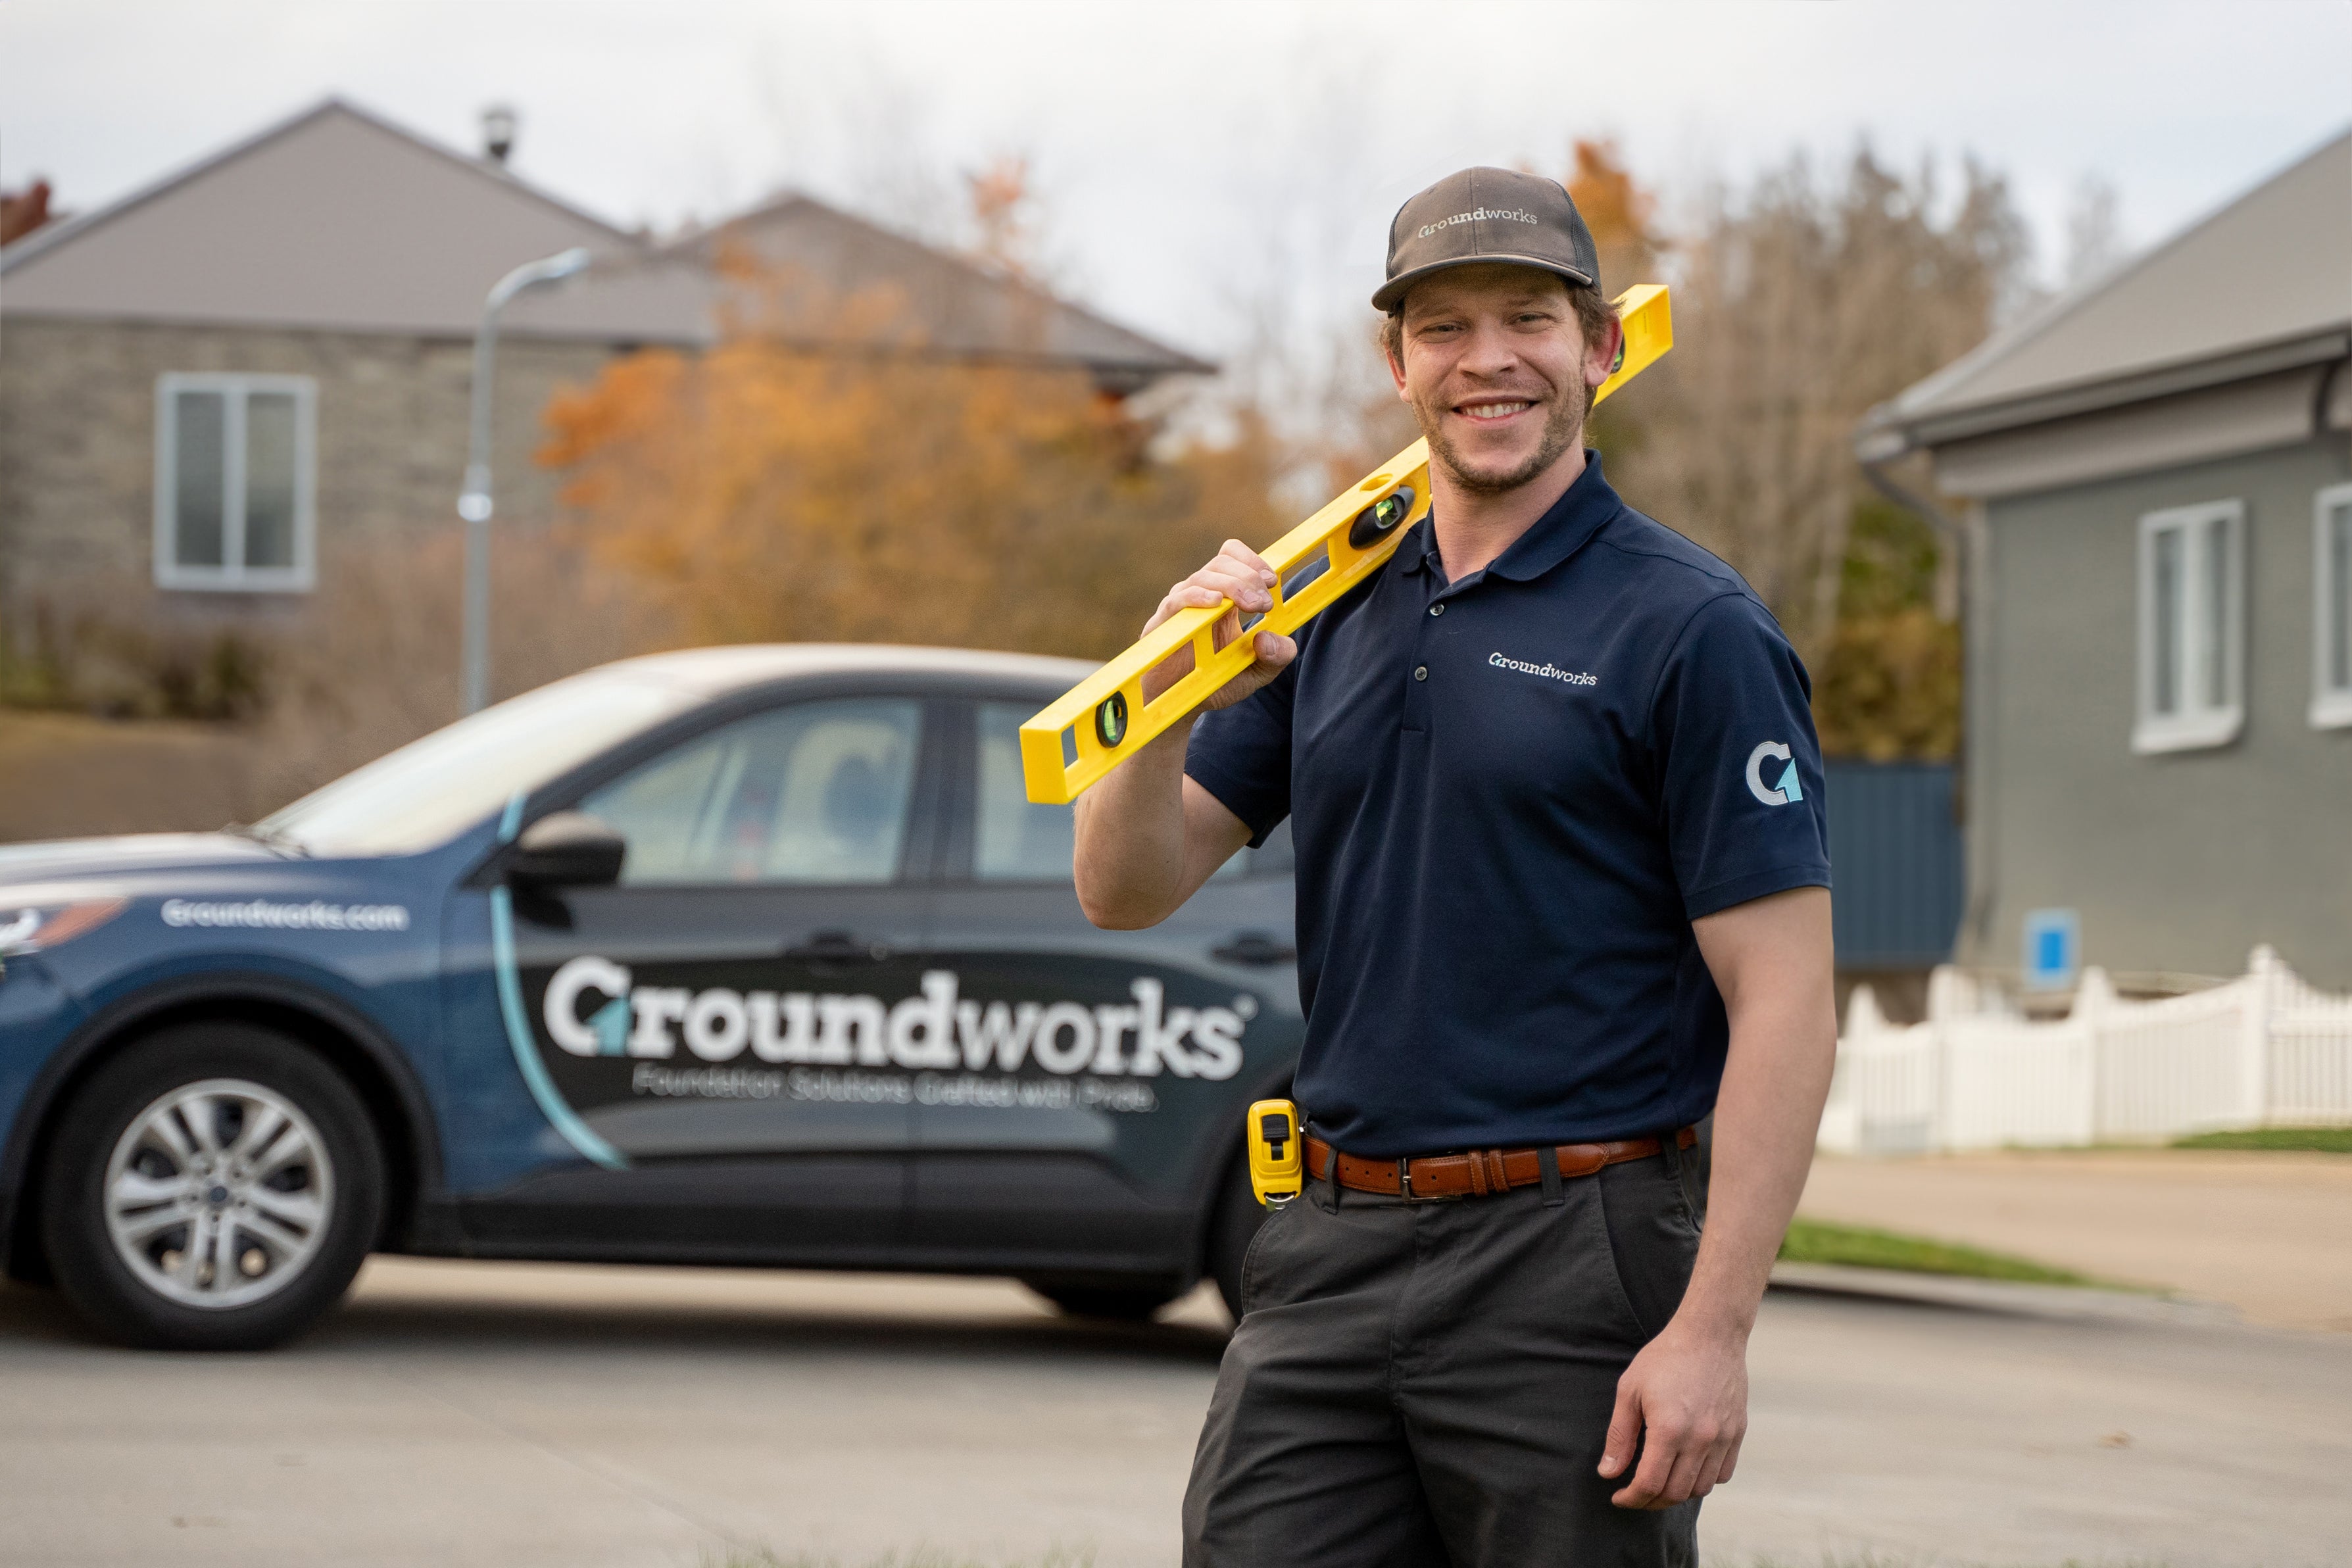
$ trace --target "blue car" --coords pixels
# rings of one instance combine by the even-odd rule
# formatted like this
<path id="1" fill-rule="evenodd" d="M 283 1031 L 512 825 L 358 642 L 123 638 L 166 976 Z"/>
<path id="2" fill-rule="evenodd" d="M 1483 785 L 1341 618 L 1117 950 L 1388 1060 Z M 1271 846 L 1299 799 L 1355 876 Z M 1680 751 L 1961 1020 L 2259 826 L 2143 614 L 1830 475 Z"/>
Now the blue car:
<path id="1" fill-rule="evenodd" d="M 918 648 L 797 647 L 711 648 L 623 661 L 538 689 L 394 752 L 247 828 L 0 847 L 0 1253 L 14 1279 L 53 1282 L 100 1332 L 137 1345 L 251 1349 L 286 1340 L 333 1304 L 368 1254 L 1008 1274 L 1073 1312 L 1139 1317 L 1208 1277 L 1236 1307 L 1241 1258 L 1257 1220 L 1240 1148 L 1247 1102 L 1286 1091 L 1301 1039 L 1286 838 L 1237 855 L 1180 914 L 1148 932 L 1097 931 L 1074 897 L 1071 808 L 1026 802 L 1016 729 L 1088 668 L 1069 660 Z"/>

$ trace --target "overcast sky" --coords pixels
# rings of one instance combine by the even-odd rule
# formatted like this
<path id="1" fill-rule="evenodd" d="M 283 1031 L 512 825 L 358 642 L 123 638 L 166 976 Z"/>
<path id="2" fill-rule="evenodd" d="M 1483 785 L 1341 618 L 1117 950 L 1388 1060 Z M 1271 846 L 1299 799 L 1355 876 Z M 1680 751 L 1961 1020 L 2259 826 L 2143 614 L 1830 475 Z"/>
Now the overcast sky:
<path id="1" fill-rule="evenodd" d="M 1139 5 L 1022 0 L 814 5 L 772 0 L 8 0 L 0 5 L 0 184 L 47 176 L 68 209 L 98 206 L 333 92 L 467 151 L 483 104 L 506 100 L 522 113 L 517 171 L 609 219 L 661 226 L 722 214 L 785 184 L 904 220 L 992 154 L 1030 155 L 1048 208 L 1059 278 L 1083 299 L 1187 347 L 1219 353 L 1238 338 L 1252 303 L 1359 300 L 1377 279 L 1385 220 L 1404 195 L 1454 166 L 1526 161 L 1562 170 L 1571 137 L 1615 136 L 1636 172 L 1675 199 L 1802 148 L 1838 161 L 1864 136 L 1896 161 L 1969 153 L 2008 174 L 2054 273 L 2073 195 L 2088 177 L 2112 184 L 2127 241 L 2158 239 L 2352 122 L 2352 0 L 2126 0 L 2123 3 L 1770 0 L 1723 5 L 1257 0 Z"/>

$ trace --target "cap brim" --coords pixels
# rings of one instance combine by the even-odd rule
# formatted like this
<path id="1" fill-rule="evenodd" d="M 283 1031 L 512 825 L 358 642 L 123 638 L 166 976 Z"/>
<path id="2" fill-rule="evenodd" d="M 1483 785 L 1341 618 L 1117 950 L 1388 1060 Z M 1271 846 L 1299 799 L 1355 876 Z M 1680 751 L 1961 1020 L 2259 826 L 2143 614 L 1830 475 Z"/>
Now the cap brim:
<path id="1" fill-rule="evenodd" d="M 1556 261 L 1518 254 L 1489 254 L 1457 258 L 1429 263 L 1389 279 L 1371 298 L 1373 308 L 1385 313 L 1393 313 L 1412 284 L 1438 271 L 1458 267 L 1486 264 L 1525 266 L 1549 272 L 1579 287 L 1597 288 L 1596 279 Z"/>

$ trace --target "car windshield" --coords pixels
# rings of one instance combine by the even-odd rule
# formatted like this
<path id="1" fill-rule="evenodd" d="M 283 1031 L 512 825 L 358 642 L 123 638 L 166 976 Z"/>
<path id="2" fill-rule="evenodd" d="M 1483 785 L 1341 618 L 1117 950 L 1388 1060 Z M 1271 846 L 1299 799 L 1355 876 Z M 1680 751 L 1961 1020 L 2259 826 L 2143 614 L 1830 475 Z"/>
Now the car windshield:
<path id="1" fill-rule="evenodd" d="M 532 790 L 613 744 L 702 700 L 698 695 L 630 670 L 600 670 L 562 679 L 496 705 L 400 748 L 292 803 L 255 826 L 255 833 L 325 857 L 409 854 L 432 847 L 498 810 L 515 792 Z"/>

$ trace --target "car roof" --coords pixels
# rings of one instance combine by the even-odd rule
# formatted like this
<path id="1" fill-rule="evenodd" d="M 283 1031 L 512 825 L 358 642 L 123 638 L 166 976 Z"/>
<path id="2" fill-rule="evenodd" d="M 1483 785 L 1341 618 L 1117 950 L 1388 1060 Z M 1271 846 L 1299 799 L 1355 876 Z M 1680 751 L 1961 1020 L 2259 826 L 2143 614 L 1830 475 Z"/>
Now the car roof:
<path id="1" fill-rule="evenodd" d="M 1018 653 L 893 645 L 809 643 L 719 646 L 640 656 L 599 667 L 604 671 L 642 673 L 713 696 L 775 681 L 810 676 L 850 674 L 932 675 L 993 678 L 1021 684 L 1066 688 L 1089 675 L 1097 666 L 1087 660 Z"/>

